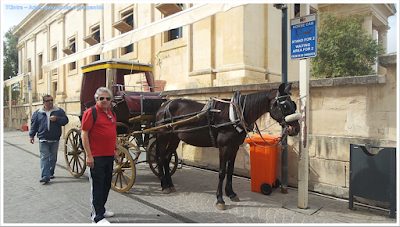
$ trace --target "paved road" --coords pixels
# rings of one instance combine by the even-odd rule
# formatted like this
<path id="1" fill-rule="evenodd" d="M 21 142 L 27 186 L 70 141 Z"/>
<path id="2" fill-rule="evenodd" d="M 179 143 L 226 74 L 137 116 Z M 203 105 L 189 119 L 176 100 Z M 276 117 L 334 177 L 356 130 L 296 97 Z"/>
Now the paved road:
<path id="1" fill-rule="evenodd" d="M 397 219 L 390 219 L 387 211 L 368 208 L 356 205 L 357 211 L 348 210 L 348 202 L 316 195 L 309 193 L 309 204 L 320 209 L 310 215 L 288 208 L 297 203 L 297 189 L 288 188 L 288 194 L 282 194 L 279 189 L 274 190 L 271 195 L 267 196 L 251 191 L 249 179 L 237 177 L 233 180 L 234 190 L 242 201 L 234 203 L 225 197 L 227 210 L 221 211 L 215 208 L 218 176 L 215 172 L 202 170 L 186 166 L 177 170 L 173 177 L 174 182 L 177 192 L 167 195 L 161 193 L 159 180 L 151 171 L 146 163 L 136 164 L 137 174 L 135 184 L 128 192 L 122 193 L 111 190 L 106 208 L 116 213 L 114 217 L 107 219 L 112 223 L 143 223 L 147 224 L 174 223 L 198 223 L 215 224 L 230 223 L 251 224 L 270 223 L 289 224 L 322 223 L 328 224 L 361 223 L 394 224 Z M 40 175 L 38 143 L 30 144 L 28 132 L 4 130 L 3 141 L 3 199 L 3 216 L 2 225 L 21 223 L 47 224 L 52 223 L 58 224 L 67 223 L 90 224 L 89 187 L 87 172 L 79 178 L 75 178 L 67 171 L 63 154 L 63 141 L 60 141 L 60 146 L 55 176 L 50 183 L 43 185 L 39 183 Z"/>

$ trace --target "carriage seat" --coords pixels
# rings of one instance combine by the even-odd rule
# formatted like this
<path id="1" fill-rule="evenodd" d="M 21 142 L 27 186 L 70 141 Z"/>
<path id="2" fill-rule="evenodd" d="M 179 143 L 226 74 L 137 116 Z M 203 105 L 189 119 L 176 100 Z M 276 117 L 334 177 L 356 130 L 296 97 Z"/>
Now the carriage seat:
<path id="1" fill-rule="evenodd" d="M 160 93 L 146 92 L 119 91 L 115 93 L 116 97 L 121 96 L 122 100 L 116 104 L 118 105 L 126 105 L 127 108 L 123 108 L 129 110 L 130 117 L 134 117 L 140 115 L 151 115 L 155 114 L 158 109 L 165 100 L 162 97 Z"/>

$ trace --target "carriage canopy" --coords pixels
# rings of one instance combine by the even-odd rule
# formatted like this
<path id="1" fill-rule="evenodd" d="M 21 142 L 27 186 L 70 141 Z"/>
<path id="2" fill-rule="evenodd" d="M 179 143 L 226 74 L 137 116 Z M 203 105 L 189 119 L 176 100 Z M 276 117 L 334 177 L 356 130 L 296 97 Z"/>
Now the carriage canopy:
<path id="1" fill-rule="evenodd" d="M 154 85 L 154 78 L 152 73 L 153 67 L 151 64 L 147 64 L 117 59 L 106 59 L 91 63 L 81 67 L 83 75 L 81 87 L 81 93 L 80 97 L 81 107 L 81 113 L 95 104 L 94 98 L 93 96 L 98 87 L 108 87 L 112 91 L 115 96 L 118 92 L 125 91 L 124 76 L 130 74 L 141 73 L 145 73 L 147 82 L 152 92 Z"/>

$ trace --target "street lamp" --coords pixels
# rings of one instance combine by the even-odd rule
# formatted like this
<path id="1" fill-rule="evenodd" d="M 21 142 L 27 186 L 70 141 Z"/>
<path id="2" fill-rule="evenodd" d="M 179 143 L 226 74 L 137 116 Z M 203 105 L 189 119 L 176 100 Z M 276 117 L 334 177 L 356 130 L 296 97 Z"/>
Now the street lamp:
<path id="1" fill-rule="evenodd" d="M 274 4 L 272 5 L 278 9 L 278 10 L 282 10 L 282 64 L 282 83 L 287 83 L 287 73 L 288 69 L 287 52 L 287 4 Z M 283 194 L 287 194 L 288 168 L 288 163 L 287 158 L 288 160 L 287 147 L 287 139 L 285 138 L 282 142 L 282 178 L 281 191 Z M 284 128 L 282 128 L 282 133 L 284 133 Z"/>

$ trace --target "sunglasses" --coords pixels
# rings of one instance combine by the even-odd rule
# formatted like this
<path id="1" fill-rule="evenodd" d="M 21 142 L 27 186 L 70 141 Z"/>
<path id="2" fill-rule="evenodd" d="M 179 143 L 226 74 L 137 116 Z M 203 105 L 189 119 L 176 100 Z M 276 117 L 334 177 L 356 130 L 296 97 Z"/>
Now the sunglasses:
<path id="1" fill-rule="evenodd" d="M 111 120 L 112 123 L 114 123 L 114 121 L 112 117 L 107 113 L 107 117 Z"/>
<path id="2" fill-rule="evenodd" d="M 99 97 L 99 100 L 102 101 L 105 99 L 108 101 L 112 100 L 111 99 L 110 97 Z"/>
<path id="3" fill-rule="evenodd" d="M 53 102 L 53 99 L 49 99 L 51 100 L 44 100 L 44 102 L 51 102 L 49 101 Z"/>

